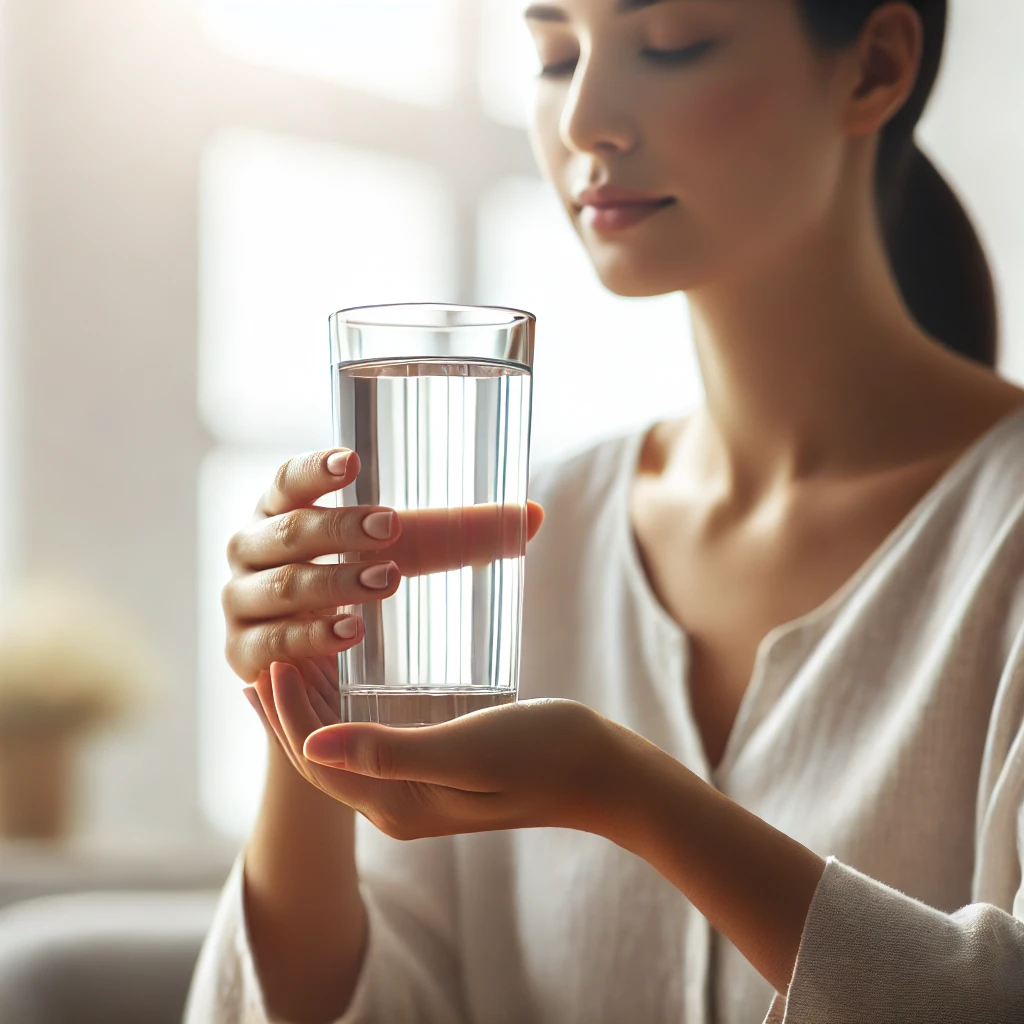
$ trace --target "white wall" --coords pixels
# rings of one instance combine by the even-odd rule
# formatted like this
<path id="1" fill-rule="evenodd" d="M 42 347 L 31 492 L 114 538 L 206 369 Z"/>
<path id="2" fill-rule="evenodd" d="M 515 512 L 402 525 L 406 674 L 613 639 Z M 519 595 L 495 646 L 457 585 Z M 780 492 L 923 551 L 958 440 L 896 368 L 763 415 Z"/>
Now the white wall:
<path id="1" fill-rule="evenodd" d="M 995 272 L 1002 318 L 1003 348 L 1002 371 L 1018 382 L 1024 382 L 1024 148 L 1024 130 L 1020 111 L 1024 110 L 1024 69 L 1020 57 L 1020 44 L 1024 36 L 1024 4 L 1019 0 L 951 0 L 950 31 L 944 65 L 931 104 L 920 125 L 919 138 L 958 192 L 980 232 Z"/>
<path id="2" fill-rule="evenodd" d="M 17 532 L 16 513 L 19 502 L 14 490 L 15 473 L 13 428 L 17 417 L 13 384 L 17 374 L 13 364 L 14 352 L 10 343 L 15 323 L 14 301 L 16 290 L 8 253 L 9 233 L 7 222 L 10 204 L 8 194 L 8 138 L 4 98 L 8 92 L 5 63 L 0 62 L 0 602 L 4 601 L 13 572 L 12 557 L 12 541 Z M 7 5 L 6 0 L 0 0 L 0 41 L 3 37 Z"/>
<path id="3" fill-rule="evenodd" d="M 80 0 L 8 0 L 4 30 L 8 253 L 16 273 L 17 328 L 7 338 L 16 368 L 17 416 L 14 434 L 20 471 L 7 483 L 18 505 L 8 547 L 21 570 L 57 569 L 75 575 L 138 613 L 175 680 L 157 708 L 136 730 L 96 745 L 86 763 L 85 828 L 156 835 L 199 827 L 194 795 L 196 763 L 192 700 L 195 653 L 195 463 L 205 445 L 195 419 L 195 162 L 204 122 L 198 93 L 180 64 L 188 61 L 186 5 Z"/>

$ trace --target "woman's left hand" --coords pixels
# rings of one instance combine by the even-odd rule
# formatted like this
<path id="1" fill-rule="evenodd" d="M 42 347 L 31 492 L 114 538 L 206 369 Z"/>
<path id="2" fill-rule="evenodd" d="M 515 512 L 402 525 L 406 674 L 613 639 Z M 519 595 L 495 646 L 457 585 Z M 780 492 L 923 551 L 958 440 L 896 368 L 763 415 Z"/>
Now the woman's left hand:
<path id="1" fill-rule="evenodd" d="M 266 717 L 298 770 L 327 794 L 361 812 L 385 834 L 402 839 L 539 826 L 567 827 L 608 835 L 629 799 L 639 751 L 646 741 L 579 702 L 561 699 L 534 699 L 474 712 L 440 725 L 401 729 L 369 723 L 328 724 L 334 712 L 323 698 L 331 685 L 314 662 L 298 666 L 277 662 L 248 690 L 251 703 Z"/>
<path id="2" fill-rule="evenodd" d="M 277 736 L 297 770 L 331 797 L 358 810 L 387 835 L 402 839 L 538 826 L 568 827 L 601 835 L 649 862 L 681 891 L 717 930 L 721 931 L 780 993 L 789 985 L 810 903 L 826 864 L 823 859 L 699 778 L 655 744 L 579 703 L 561 699 L 535 699 L 472 713 L 437 726 L 401 729 L 362 723 L 338 724 L 338 691 L 330 676 L 335 659 L 291 665 L 275 661 L 245 692 Z"/>

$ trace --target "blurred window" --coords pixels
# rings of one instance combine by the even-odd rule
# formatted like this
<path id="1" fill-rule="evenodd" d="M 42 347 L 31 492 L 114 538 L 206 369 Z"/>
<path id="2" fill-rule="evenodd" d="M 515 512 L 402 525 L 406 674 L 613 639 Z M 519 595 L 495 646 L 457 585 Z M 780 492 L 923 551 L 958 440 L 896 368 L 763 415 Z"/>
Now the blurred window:
<path id="1" fill-rule="evenodd" d="M 209 35 L 226 51 L 244 60 L 326 80 L 409 103 L 436 108 L 449 105 L 456 89 L 457 0 L 202 0 L 203 23 Z"/>

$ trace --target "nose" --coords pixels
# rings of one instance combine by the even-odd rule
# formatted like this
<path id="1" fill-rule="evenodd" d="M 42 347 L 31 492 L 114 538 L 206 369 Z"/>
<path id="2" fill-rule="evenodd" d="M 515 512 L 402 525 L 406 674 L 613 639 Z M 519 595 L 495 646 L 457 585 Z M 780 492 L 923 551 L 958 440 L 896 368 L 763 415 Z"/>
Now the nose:
<path id="1" fill-rule="evenodd" d="M 622 78 L 610 64 L 609 59 L 598 56 L 592 51 L 586 60 L 581 59 L 576 65 L 560 116 L 559 133 L 562 143 L 567 149 L 577 152 L 591 152 L 628 151 L 635 143 L 636 130 L 629 109 L 629 91 Z"/>

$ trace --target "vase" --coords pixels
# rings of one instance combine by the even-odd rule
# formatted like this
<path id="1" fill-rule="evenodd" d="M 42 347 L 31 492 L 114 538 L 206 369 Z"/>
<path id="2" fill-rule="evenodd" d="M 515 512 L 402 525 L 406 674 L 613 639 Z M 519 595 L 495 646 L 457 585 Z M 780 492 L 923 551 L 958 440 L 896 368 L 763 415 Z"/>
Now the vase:
<path id="1" fill-rule="evenodd" d="M 74 756 L 78 738 L 72 733 L 43 731 L 12 735 L 0 735 L 0 837 L 7 839 L 23 838 L 30 839 L 57 840 L 66 837 L 70 831 Z"/>

